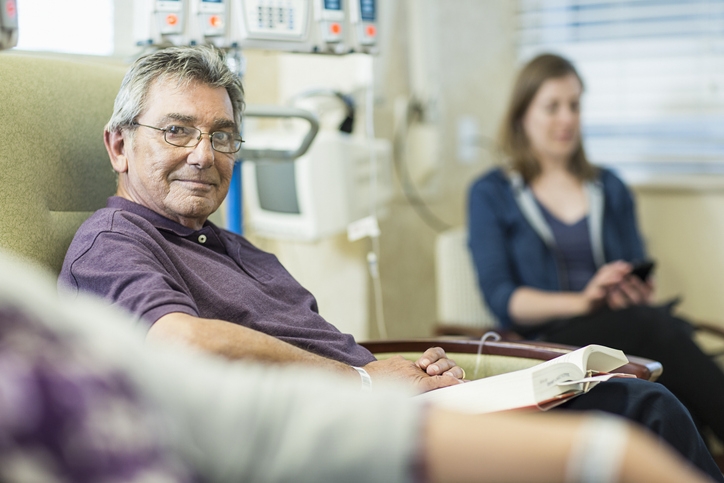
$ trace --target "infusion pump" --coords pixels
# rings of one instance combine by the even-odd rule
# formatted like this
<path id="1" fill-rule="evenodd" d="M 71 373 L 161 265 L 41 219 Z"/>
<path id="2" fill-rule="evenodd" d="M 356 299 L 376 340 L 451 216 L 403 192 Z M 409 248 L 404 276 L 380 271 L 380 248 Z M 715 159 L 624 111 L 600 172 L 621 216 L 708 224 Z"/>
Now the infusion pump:
<path id="1" fill-rule="evenodd" d="M 17 45 L 18 35 L 17 5 L 15 0 L 0 0 L 0 50 L 10 48 Z"/>
<path id="2" fill-rule="evenodd" d="M 375 53 L 377 43 L 377 0 L 135 0 L 135 35 L 139 44 L 159 46 L 174 45 L 190 45 L 210 43 L 222 48 L 252 48 L 282 51 L 339 54 L 354 52 Z"/>

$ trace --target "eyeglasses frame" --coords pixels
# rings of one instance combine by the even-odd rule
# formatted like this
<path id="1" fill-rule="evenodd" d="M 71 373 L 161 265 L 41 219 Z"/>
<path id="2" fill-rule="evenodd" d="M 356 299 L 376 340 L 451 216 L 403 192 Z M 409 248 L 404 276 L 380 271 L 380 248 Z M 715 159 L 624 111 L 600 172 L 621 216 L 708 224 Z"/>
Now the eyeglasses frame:
<path id="1" fill-rule="evenodd" d="M 150 128 L 164 133 L 163 137 L 165 142 L 170 145 L 175 147 L 190 148 L 194 148 L 198 146 L 201 142 L 204 134 L 208 135 L 213 150 L 223 154 L 234 154 L 238 152 L 241 148 L 241 144 L 245 142 L 244 139 L 240 139 L 239 147 L 237 150 L 229 152 L 224 151 L 220 151 L 214 147 L 213 139 L 213 135 L 218 132 L 225 132 L 223 131 L 218 131 L 210 132 L 206 133 L 195 127 L 192 128 L 200 132 L 200 134 L 195 145 L 187 145 L 183 146 L 171 143 L 167 140 L 166 136 L 168 132 L 168 128 L 159 128 L 154 126 L 142 124 L 135 121 L 130 125 L 134 126 L 138 126 Z"/>

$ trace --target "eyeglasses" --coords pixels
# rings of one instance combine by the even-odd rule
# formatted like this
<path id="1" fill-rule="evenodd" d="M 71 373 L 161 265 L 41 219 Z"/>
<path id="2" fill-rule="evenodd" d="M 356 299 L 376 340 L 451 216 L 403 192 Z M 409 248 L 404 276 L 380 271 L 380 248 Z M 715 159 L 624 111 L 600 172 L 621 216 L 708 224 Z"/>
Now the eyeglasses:
<path id="1" fill-rule="evenodd" d="M 166 128 L 160 128 L 135 122 L 132 125 L 145 127 L 164 132 L 164 140 L 169 144 L 178 147 L 196 147 L 201 141 L 203 133 L 209 135 L 212 147 L 216 152 L 231 154 L 239 151 L 243 142 L 241 135 L 237 133 L 218 131 L 210 133 L 205 133 L 194 127 L 180 126 L 172 125 Z"/>

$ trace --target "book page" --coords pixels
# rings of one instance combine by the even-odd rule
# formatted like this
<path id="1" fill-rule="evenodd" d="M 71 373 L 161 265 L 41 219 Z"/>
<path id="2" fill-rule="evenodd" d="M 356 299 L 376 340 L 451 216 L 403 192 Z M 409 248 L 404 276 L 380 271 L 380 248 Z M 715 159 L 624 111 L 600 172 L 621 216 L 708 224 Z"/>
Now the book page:
<path id="1" fill-rule="evenodd" d="M 545 362 L 534 367 L 542 367 L 563 362 L 569 362 L 574 364 L 581 369 L 584 373 L 589 370 L 593 370 L 599 372 L 608 372 L 621 366 L 628 363 L 628 359 L 622 351 L 604 346 L 593 344 L 578 349 Z"/>
<path id="2" fill-rule="evenodd" d="M 537 406 L 531 380 L 531 368 L 529 368 L 473 381 L 432 391 L 416 396 L 415 398 L 449 410 L 472 414 L 479 414 L 505 410 L 513 408 Z"/>
<path id="3" fill-rule="evenodd" d="M 552 364 L 545 363 L 531 368 L 531 382 L 534 394 L 535 403 L 546 401 L 566 392 L 581 392 L 583 389 L 583 384 L 575 381 L 579 381 L 585 378 L 586 373 L 573 363 L 559 360 L 562 358 L 555 358 L 556 363 Z"/>
<path id="4" fill-rule="evenodd" d="M 478 414 L 527 407 L 538 407 L 539 403 L 555 398 L 566 392 L 580 391 L 582 384 L 569 384 L 564 387 L 559 383 L 585 378 L 585 373 L 573 364 L 560 361 L 554 364 L 542 364 L 518 371 L 498 375 L 436 390 L 415 397 L 440 406 L 450 410 L 473 414 Z"/>

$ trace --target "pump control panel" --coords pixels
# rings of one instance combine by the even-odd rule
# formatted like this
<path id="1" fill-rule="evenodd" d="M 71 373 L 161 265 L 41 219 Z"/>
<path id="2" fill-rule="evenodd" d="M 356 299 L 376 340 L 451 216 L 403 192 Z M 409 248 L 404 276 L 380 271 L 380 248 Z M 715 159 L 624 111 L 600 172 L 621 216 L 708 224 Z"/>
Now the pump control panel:
<path id="1" fill-rule="evenodd" d="M 243 20 L 247 38 L 255 40 L 269 39 L 284 40 L 303 40 L 307 37 L 308 7 L 308 0 L 289 0 L 281 2 L 272 0 L 257 0 L 255 1 L 242 1 L 243 7 Z"/>
<path id="2" fill-rule="evenodd" d="M 139 44 L 150 45 L 181 45 L 185 43 L 187 0 L 134 0 L 134 35 Z"/>
<path id="3" fill-rule="evenodd" d="M 190 43 L 205 43 L 210 42 L 220 47 L 225 47 L 228 42 L 229 10 L 229 0 L 191 0 L 191 16 L 193 25 L 191 26 Z"/>
<path id="4" fill-rule="evenodd" d="M 156 0 L 155 5 L 155 12 L 156 21 L 160 34 L 165 35 L 181 35 L 184 31 L 184 20 L 185 8 L 183 0 Z"/>
<path id="5" fill-rule="evenodd" d="M 319 31 L 321 39 L 324 43 L 341 43 L 344 39 L 344 33 L 345 13 L 343 7 L 343 0 L 317 0 L 322 2 L 316 6 L 316 11 L 319 24 Z"/>
<path id="6" fill-rule="evenodd" d="M 349 42 L 352 50 L 356 52 L 377 53 L 378 49 L 378 9 L 377 0 L 349 0 L 349 34 L 351 38 Z"/>
<path id="7" fill-rule="evenodd" d="M 16 0 L 0 0 L 0 49 L 7 49 L 17 45 L 18 35 L 18 29 L 17 6 Z"/>

